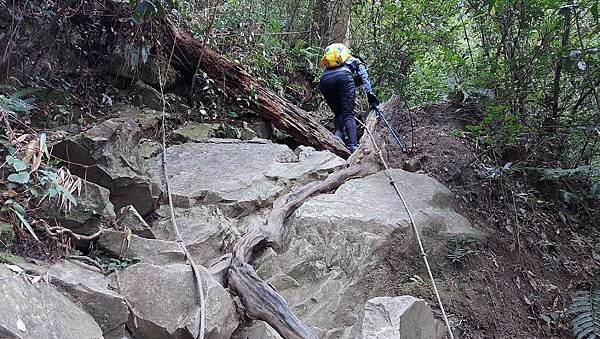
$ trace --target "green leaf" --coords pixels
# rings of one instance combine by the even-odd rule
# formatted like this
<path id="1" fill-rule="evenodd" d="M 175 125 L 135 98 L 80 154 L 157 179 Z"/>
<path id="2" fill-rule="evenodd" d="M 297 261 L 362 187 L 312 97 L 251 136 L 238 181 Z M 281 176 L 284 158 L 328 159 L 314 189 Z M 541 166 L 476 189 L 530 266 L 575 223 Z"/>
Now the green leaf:
<path id="1" fill-rule="evenodd" d="M 20 173 L 16 173 L 9 175 L 7 179 L 11 182 L 15 183 L 24 184 L 28 183 L 30 179 L 30 176 L 28 172 L 18 172 Z"/>
<path id="2" fill-rule="evenodd" d="M 33 229 L 29 223 L 24 217 L 22 214 L 17 211 L 13 209 L 13 210 L 17 216 L 20 220 L 22 224 L 23 225 L 24 225 L 34 238 L 36 241 L 40 241 L 39 240 Z"/>
<path id="3" fill-rule="evenodd" d="M 16 171 L 18 172 L 23 171 L 27 169 L 27 164 L 24 162 L 18 159 L 12 164 L 12 165 L 15 170 Z"/>
<path id="4" fill-rule="evenodd" d="M 6 157 L 6 163 L 7 163 L 14 168 L 15 168 L 16 171 L 20 171 L 24 170 L 27 166 L 24 162 L 17 158 L 9 155 L 9 156 Z M 25 166 L 25 168 L 21 169 L 16 169 L 19 168 L 23 168 L 21 167 Z"/>
<path id="5" fill-rule="evenodd" d="M 599 18 L 599 12 L 598 10 L 600 1 L 596 0 L 594 4 L 591 5 L 590 11 L 595 21 L 598 22 Z"/>

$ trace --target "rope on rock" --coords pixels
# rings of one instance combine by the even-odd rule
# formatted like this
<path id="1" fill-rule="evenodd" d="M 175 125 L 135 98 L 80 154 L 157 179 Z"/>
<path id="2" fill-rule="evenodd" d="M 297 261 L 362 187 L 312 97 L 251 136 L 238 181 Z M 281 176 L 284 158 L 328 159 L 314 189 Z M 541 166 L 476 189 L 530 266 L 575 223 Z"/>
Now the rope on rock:
<path id="1" fill-rule="evenodd" d="M 198 268 L 193 258 L 186 247 L 184 243 L 178 228 L 173 203 L 171 189 L 168 172 L 166 153 L 166 102 L 164 92 L 164 87 L 163 76 L 161 72 L 158 73 L 161 93 L 162 107 L 162 166 L 164 175 L 167 194 L 167 198 L 170 210 L 170 216 L 173 227 L 178 243 L 183 251 L 185 256 L 191 267 L 194 275 L 197 289 L 199 296 L 199 300 L 200 326 L 198 335 L 195 337 L 198 339 L 204 339 L 205 335 L 205 321 L 206 317 L 205 306 L 205 301 L 207 298 L 206 292 L 204 288 L 205 284 Z M 166 74 L 168 71 L 168 67 L 171 63 L 175 47 L 175 43 L 173 43 L 173 47 L 171 51 L 170 57 L 166 65 L 165 72 Z"/>
<path id="2" fill-rule="evenodd" d="M 373 135 L 366 125 L 361 121 L 359 119 L 355 118 L 368 134 L 381 161 L 384 167 L 384 172 L 390 181 L 390 183 L 394 188 L 396 193 L 400 199 L 408 215 L 416 239 L 419 246 L 420 252 L 427 270 L 432 286 L 435 295 L 443 317 L 450 339 L 454 339 L 454 335 L 451 329 L 450 323 L 446 313 L 429 264 L 426 253 L 413 217 L 411 212 L 408 206 L 395 181 L 389 172 L 389 168 L 383 156 L 382 152 Z M 381 117 L 384 114 L 380 114 Z"/>

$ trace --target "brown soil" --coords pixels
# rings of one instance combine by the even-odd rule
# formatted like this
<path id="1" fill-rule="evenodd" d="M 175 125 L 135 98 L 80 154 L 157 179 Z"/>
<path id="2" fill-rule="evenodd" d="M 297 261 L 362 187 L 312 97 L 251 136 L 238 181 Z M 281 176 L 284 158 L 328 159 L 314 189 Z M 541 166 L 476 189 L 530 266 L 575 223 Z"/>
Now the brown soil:
<path id="1" fill-rule="evenodd" d="M 442 299 L 459 338 L 561 338 L 569 336 L 569 318 L 561 313 L 569 303 L 571 294 L 576 290 L 588 288 L 596 283 L 600 272 L 600 248 L 597 244 L 598 232 L 583 217 L 576 222 L 563 216 L 578 213 L 557 202 L 546 199 L 532 186 L 537 183 L 521 172 L 505 173 L 493 179 L 479 175 L 493 164 L 504 166 L 493 153 L 481 148 L 473 138 L 453 136 L 467 124 L 476 123 L 480 114 L 473 107 L 444 103 L 402 111 L 398 106 L 387 110 L 386 115 L 395 128 L 399 131 L 409 150 L 405 154 L 390 139 L 387 156 L 390 166 L 429 174 L 450 188 L 456 195 L 456 209 L 471 220 L 475 227 L 487 234 L 485 239 L 465 247 L 475 251 L 456 264 L 442 255 L 430 259 Z M 426 298 L 436 313 L 440 315 L 425 270 L 417 251 L 404 255 L 406 238 L 398 236 L 397 241 L 391 240 L 383 254 L 386 265 L 371 276 L 372 293 L 383 295 L 413 294 Z M 552 317 L 552 311 L 558 318 L 549 324 L 540 317 L 547 316 Z"/>

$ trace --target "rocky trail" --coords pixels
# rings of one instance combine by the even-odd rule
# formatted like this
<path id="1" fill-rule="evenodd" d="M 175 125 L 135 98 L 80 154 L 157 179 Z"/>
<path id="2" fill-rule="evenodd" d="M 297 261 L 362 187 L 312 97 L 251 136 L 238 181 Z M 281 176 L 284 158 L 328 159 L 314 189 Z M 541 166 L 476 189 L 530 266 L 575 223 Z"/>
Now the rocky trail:
<path id="1" fill-rule="evenodd" d="M 177 241 L 165 195 L 161 151 L 146 159 L 140 153 L 141 129 L 135 119 L 115 118 L 56 143 L 52 150 L 54 156 L 61 159 L 73 174 L 85 179 L 78 205 L 67 215 L 46 215 L 48 208 L 38 215 L 83 235 L 98 235 L 91 245 L 96 256 L 129 262 L 123 268 L 111 273 L 75 258 L 51 264 L 13 258 L 10 264 L 23 270 L 15 273 L 3 266 L 2 278 L 13 282 L 2 286 L 6 295 L 23 292 L 16 284 L 27 284 L 25 277 L 42 277 L 24 295 L 30 299 L 54 286 L 65 294 L 71 302 L 53 291 L 60 312 L 70 313 L 79 309 L 84 337 L 124 338 L 185 338 L 198 336 L 200 318 L 193 273 Z M 371 170 L 351 174 L 319 194 L 310 194 L 285 216 L 280 235 L 271 248 L 265 243 L 247 253 L 253 268 L 265 283 L 284 298 L 291 312 L 319 338 L 422 338 L 445 337 L 444 330 L 425 301 L 417 298 L 373 293 L 371 277 L 375 275 L 394 276 L 381 263 L 392 259 L 381 253 L 391 246 L 418 260 L 418 255 L 407 214 L 382 171 Z M 333 153 L 302 146 L 294 151 L 287 146 L 261 139 L 243 140 L 207 138 L 200 142 L 186 142 L 168 147 L 166 153 L 174 213 L 183 242 L 198 265 L 205 290 L 205 338 L 277 338 L 281 335 L 265 321 L 247 319 L 249 304 L 262 301 L 247 298 L 240 286 L 232 286 L 231 261 L 235 259 L 235 246 L 244 236 L 268 227 L 274 211 L 282 198 L 348 170 L 347 162 Z M 443 258 L 447 240 L 458 234 L 481 239 L 482 233 L 452 207 L 453 195 L 446 187 L 427 175 L 394 169 L 390 172 L 403 193 L 430 254 L 433 258 Z M 64 326 L 71 318 L 52 317 L 56 323 L 36 321 L 39 313 L 53 317 L 48 305 L 34 304 L 5 307 L 0 324 L 7 335 L 19 337 L 23 333 L 11 318 L 18 311 L 29 335 L 81 338 L 81 333 Z M 113 219 L 110 229 L 102 225 Z"/>
<path id="2" fill-rule="evenodd" d="M 333 339 L 449 338 L 436 296 L 438 292 L 455 338 L 567 338 L 568 295 L 584 286 L 596 285 L 600 267 L 598 233 L 583 224 L 595 222 L 554 199 L 559 186 L 540 175 L 512 173 L 510 163 L 528 160 L 522 155 L 547 152 L 552 145 L 526 145 L 534 149 L 494 149 L 466 130 L 484 119 L 481 107 L 466 99 L 408 108 L 394 95 L 380 107 L 407 147 L 402 152 L 372 111 L 365 117 L 360 148 L 352 155 L 331 133 L 329 112 L 303 110 L 303 102 L 275 91 L 261 79 L 164 18 L 133 25 L 130 10 L 119 1 L 83 2 L 79 6 L 65 3 L 56 21 L 25 14 L 14 44 L 20 48 L 5 48 L 11 63 L 0 64 L 3 79 L 35 83 L 46 74 L 49 80 L 34 91 L 37 100 L 25 118 L 0 111 L 0 122 L 16 151 L 28 153 L 31 178 L 58 178 L 70 193 L 53 192 L 60 200 L 32 195 L 36 187 L 9 183 L 10 168 L 0 166 L 3 212 L 17 202 L 26 207 L 31 233 L 16 218 L 0 224 L 0 338 L 212 339 L 315 338 Z M 134 39 L 150 39 L 147 60 L 133 68 L 124 49 Z M 425 249 L 430 267 L 425 266 L 411 219 Z M 383 161 L 406 203 L 406 209 L 384 170 Z M 13 17 L 0 11 L 0 25 Z M 427 277 L 431 268 L 437 289 Z M 305 78 L 302 90 L 313 91 Z"/>

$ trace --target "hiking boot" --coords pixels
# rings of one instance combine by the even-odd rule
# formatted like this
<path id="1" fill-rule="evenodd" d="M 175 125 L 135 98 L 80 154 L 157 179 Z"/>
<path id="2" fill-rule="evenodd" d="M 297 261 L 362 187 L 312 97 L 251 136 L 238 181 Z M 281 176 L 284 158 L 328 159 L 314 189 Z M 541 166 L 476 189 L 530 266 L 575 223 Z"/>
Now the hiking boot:
<path id="1" fill-rule="evenodd" d="M 355 152 L 358 149 L 359 145 L 360 144 L 351 144 L 347 146 L 351 154 Z"/>

